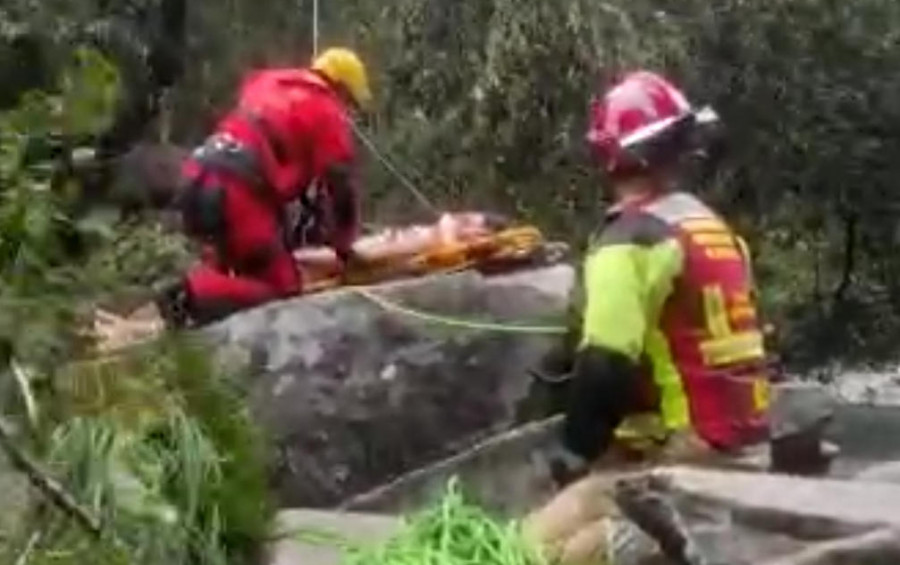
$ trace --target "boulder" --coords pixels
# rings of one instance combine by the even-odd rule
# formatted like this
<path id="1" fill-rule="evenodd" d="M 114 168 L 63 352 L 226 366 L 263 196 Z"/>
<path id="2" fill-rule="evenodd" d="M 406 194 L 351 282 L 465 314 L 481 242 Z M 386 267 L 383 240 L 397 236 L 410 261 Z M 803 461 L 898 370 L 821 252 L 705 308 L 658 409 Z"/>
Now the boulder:
<path id="1" fill-rule="evenodd" d="M 863 481 L 900 484 L 900 461 L 892 461 L 886 463 L 874 464 L 855 475 L 854 480 Z"/>
<path id="2" fill-rule="evenodd" d="M 837 402 L 833 394 L 825 387 L 816 383 L 798 382 L 786 382 L 773 387 L 773 398 L 771 408 L 771 439 L 778 439 L 799 434 L 811 428 L 822 428 L 834 418 Z"/>
<path id="3" fill-rule="evenodd" d="M 401 520 L 395 517 L 372 514 L 336 512 L 304 509 L 280 511 L 276 521 L 276 540 L 268 548 L 268 565 L 339 565 L 342 560 L 341 543 L 351 542 L 361 544 L 382 542 L 400 530 Z"/>
<path id="4" fill-rule="evenodd" d="M 575 272 L 565 264 L 510 274 L 487 276 L 471 271 L 397 282 L 369 288 L 350 288 L 274 303 L 238 314 L 204 330 L 226 363 L 248 362 L 250 395 L 254 412 L 268 432 L 275 450 L 273 476 L 275 490 L 283 506 L 325 507 L 333 505 L 410 470 L 466 448 L 491 433 L 510 428 L 517 421 L 517 409 L 528 394 L 531 381 L 529 372 L 560 339 L 554 330 L 562 327 Z"/>
<path id="5" fill-rule="evenodd" d="M 563 419 L 560 414 L 543 420 L 530 422 L 488 438 L 469 448 L 439 461 L 418 468 L 385 484 L 347 500 L 342 507 L 349 510 L 397 513 L 411 510 L 426 504 L 441 493 L 447 481 L 454 476 L 458 476 L 471 499 L 497 513 L 511 516 L 522 515 L 551 496 L 554 489 L 546 455 L 558 440 Z M 814 384 L 780 383 L 773 386 L 772 420 L 774 438 L 803 436 L 807 430 L 815 431 L 814 438 L 819 440 L 823 426 L 829 422 L 834 413 L 834 400 L 825 388 Z M 772 467 L 769 446 L 759 446 L 728 462 L 729 468 L 762 473 Z M 835 448 L 830 442 L 821 441 L 820 450 L 831 457 Z"/>
<path id="6" fill-rule="evenodd" d="M 788 565 L 898 563 L 900 555 L 900 487 L 888 484 L 692 469 L 684 466 L 660 469 L 620 481 L 618 494 L 633 497 L 632 501 L 642 498 L 658 505 L 660 500 L 675 510 L 679 518 L 674 522 L 709 563 Z"/>
<path id="7" fill-rule="evenodd" d="M 827 428 L 834 420 L 836 411 L 836 398 L 824 387 L 815 383 L 787 382 L 774 387 L 770 423 L 771 447 L 770 451 L 771 461 L 770 466 L 773 471 L 813 476 L 828 474 L 832 461 L 839 451 L 838 446 L 824 441 Z"/>
<path id="8" fill-rule="evenodd" d="M 464 487 L 468 499 L 496 515 L 511 517 L 522 516 L 552 495 L 556 488 L 545 456 L 558 440 L 563 416 L 554 416 L 544 420 L 531 422 L 488 438 L 457 454 L 414 470 L 386 484 L 348 500 L 341 507 L 346 510 L 391 513 L 408 513 L 427 505 L 441 496 L 450 478 L 457 477 Z"/>

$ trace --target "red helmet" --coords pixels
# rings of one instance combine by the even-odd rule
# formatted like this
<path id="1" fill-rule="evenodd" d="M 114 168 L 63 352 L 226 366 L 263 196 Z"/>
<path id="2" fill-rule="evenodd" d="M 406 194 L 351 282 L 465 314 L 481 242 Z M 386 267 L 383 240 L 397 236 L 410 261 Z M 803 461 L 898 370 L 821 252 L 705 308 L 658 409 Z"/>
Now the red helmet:
<path id="1" fill-rule="evenodd" d="M 718 119 L 709 107 L 697 113 L 681 91 L 659 75 L 645 71 L 637 71 L 628 74 L 600 99 L 595 100 L 592 105 L 587 140 L 595 157 L 607 173 L 614 175 L 625 175 L 642 171 L 670 161 L 689 149 L 697 125 Z"/>

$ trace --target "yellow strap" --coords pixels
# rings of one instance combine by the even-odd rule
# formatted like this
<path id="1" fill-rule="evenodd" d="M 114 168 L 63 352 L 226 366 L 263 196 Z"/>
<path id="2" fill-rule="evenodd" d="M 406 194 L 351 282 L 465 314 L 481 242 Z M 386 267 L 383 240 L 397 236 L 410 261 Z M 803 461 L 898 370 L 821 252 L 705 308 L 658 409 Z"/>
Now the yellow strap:
<path id="1" fill-rule="evenodd" d="M 760 377 L 753 380 L 753 397 L 754 407 L 757 411 L 762 412 L 766 410 L 770 407 L 770 394 L 771 388 L 768 378 Z"/>
<path id="2" fill-rule="evenodd" d="M 691 233 L 706 232 L 716 233 L 727 232 L 728 228 L 721 220 L 714 218 L 703 217 L 699 218 L 689 218 L 682 221 L 679 224 L 682 228 Z"/>
<path id="3" fill-rule="evenodd" d="M 704 309 L 706 316 L 707 329 L 714 338 L 724 338 L 732 333 L 729 323 L 725 299 L 722 289 L 719 285 L 710 285 L 703 288 L 703 295 Z"/>
<path id="4" fill-rule="evenodd" d="M 764 358 L 763 338 L 761 333 L 757 331 L 747 331 L 738 333 L 725 337 L 720 337 L 701 342 L 700 347 L 705 363 L 710 366 L 716 366 Z"/>
<path id="5" fill-rule="evenodd" d="M 697 245 L 704 246 L 732 247 L 734 243 L 732 236 L 728 232 L 718 233 L 701 232 L 692 234 L 691 238 Z"/>

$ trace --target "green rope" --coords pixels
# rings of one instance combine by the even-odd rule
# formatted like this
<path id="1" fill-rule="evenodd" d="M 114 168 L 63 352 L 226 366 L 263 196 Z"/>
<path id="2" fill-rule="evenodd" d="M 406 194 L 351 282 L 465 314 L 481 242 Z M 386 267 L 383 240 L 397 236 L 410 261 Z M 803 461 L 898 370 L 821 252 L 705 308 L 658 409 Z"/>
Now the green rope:
<path id="1" fill-rule="evenodd" d="M 518 333 L 548 335 L 563 335 L 568 330 L 563 326 L 527 325 L 508 324 L 486 321 L 469 320 L 426 312 L 399 305 L 362 287 L 349 287 L 352 291 L 381 307 L 385 310 L 434 324 L 473 330 L 491 331 L 509 333 Z"/>

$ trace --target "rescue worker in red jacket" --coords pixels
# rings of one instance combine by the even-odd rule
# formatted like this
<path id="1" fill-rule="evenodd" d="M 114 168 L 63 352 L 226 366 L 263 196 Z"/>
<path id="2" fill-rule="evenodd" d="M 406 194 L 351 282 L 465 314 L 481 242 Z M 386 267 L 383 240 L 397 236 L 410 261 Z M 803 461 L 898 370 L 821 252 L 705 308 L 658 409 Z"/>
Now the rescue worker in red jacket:
<path id="1" fill-rule="evenodd" d="M 206 244 L 209 252 L 200 265 L 191 270 L 181 282 L 164 290 L 157 304 L 170 326 L 198 325 L 217 320 L 237 310 L 301 292 L 302 280 L 291 251 L 299 243 L 292 239 L 293 225 L 288 225 L 287 208 L 294 202 L 316 215 L 325 241 L 344 264 L 354 259 L 352 245 L 358 233 L 359 217 L 358 192 L 355 176 L 355 151 L 349 110 L 366 108 L 371 100 L 367 71 L 358 56 L 348 49 L 334 48 L 324 51 L 308 69 L 267 69 L 250 73 L 241 86 L 236 107 L 219 122 L 214 133 L 188 159 L 183 170 L 187 184 L 179 198 L 186 233 Z"/>
<path id="2" fill-rule="evenodd" d="M 679 90 L 656 74 L 640 71 L 629 74 L 592 105 L 588 142 L 608 181 L 615 204 L 607 211 L 605 227 L 592 245 L 583 266 L 584 303 L 580 345 L 576 355 L 563 426 L 562 449 L 552 460 L 557 480 L 565 484 L 588 473 L 604 455 L 622 445 L 630 455 L 641 454 L 650 461 L 704 461 L 741 454 L 743 448 L 764 442 L 768 436 L 768 388 L 767 367 L 752 286 L 750 262 L 745 244 L 713 210 L 678 186 L 686 156 L 697 148 L 707 125 L 716 120 L 712 109 L 696 110 Z M 611 539 L 598 520 L 615 512 L 608 483 L 600 472 L 572 485 L 528 520 L 526 529 L 566 563 L 604 563 L 604 539 Z"/>

